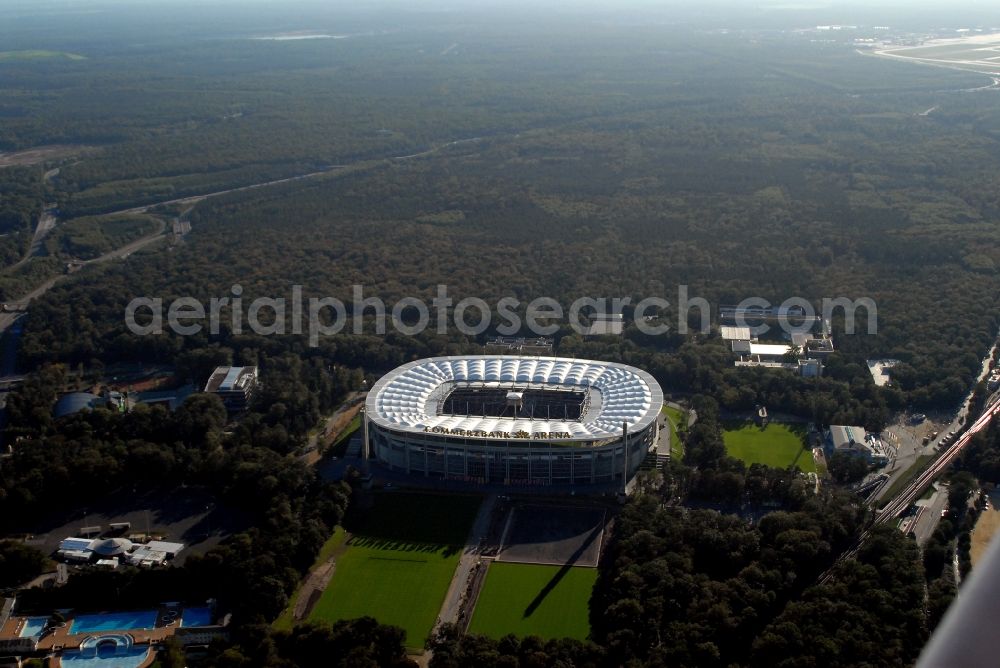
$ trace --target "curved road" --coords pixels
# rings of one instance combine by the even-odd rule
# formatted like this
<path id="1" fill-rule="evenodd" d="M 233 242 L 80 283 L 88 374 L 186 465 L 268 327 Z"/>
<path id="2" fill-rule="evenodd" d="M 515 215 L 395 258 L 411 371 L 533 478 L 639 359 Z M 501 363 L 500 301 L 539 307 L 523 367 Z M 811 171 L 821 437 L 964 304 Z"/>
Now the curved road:
<path id="1" fill-rule="evenodd" d="M 404 161 L 427 156 L 452 146 L 480 141 L 483 137 L 473 137 L 468 139 L 455 140 L 434 146 L 424 151 L 402 156 L 393 156 L 387 159 L 371 159 L 347 165 L 335 165 L 321 170 L 299 175 L 202 194 L 151 203 L 97 215 L 104 216 L 132 213 L 146 213 L 154 207 L 178 203 L 193 204 L 212 197 L 307 179 L 329 174 L 354 167 L 358 168 L 373 167 L 385 161 Z M 159 231 L 131 243 L 80 264 L 86 265 L 125 257 L 164 237 L 166 225 L 161 219 Z M 62 274 L 49 279 L 10 304 L 22 312 L 32 300 L 40 296 L 69 274 Z M 48 209 L 39 222 L 30 253 L 13 266 L 20 266 L 30 260 L 44 236 L 57 223 L 55 218 L 46 219 Z M 17 312 L 11 313 L 0 313 L 0 334 L 6 331 L 23 313 Z M 56 174 L 58 170 L 52 170 L 45 175 Z"/>

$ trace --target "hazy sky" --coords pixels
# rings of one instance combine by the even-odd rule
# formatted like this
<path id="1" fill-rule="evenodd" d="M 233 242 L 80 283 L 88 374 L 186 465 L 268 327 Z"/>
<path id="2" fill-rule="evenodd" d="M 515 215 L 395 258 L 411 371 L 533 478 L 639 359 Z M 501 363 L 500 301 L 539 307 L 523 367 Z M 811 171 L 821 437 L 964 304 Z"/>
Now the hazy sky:
<path id="1" fill-rule="evenodd" d="M 722 0 L 449 0 L 176 0 L 0 0 L 0 8 L 35 9 L 41 11 L 50 11 L 55 8 L 76 10 L 130 6 L 163 7 L 262 6 L 292 10 L 310 7 L 330 9 L 338 6 L 355 10 L 386 8 L 427 9 L 463 9 L 480 8 L 485 6 L 615 10 L 624 8 L 669 9 L 679 11 L 702 9 L 706 7 L 749 9 L 774 9 L 797 10 L 824 9 L 918 8 L 945 11 L 957 8 L 980 9 L 990 13 L 997 11 L 998 0 Z"/>
<path id="2" fill-rule="evenodd" d="M 241 25 L 256 18 L 280 17 L 281 21 L 300 20 L 305 29 L 313 22 L 334 20 L 338 17 L 367 17 L 371 22 L 396 20 L 407 16 L 445 14 L 473 17 L 493 14 L 512 19 L 542 13 L 550 16 L 573 15 L 584 17 L 625 17 L 632 22 L 645 19 L 657 22 L 691 23 L 730 27 L 778 28 L 801 27 L 819 23 L 841 23 L 921 28 L 1000 27 L 1000 0 L 280 0 L 0 0 L 0 17 L 6 19 L 8 29 L 17 29 L 12 19 L 59 17 L 71 23 L 72 17 L 100 13 L 112 13 L 120 20 L 145 23 L 167 15 L 172 23 L 193 20 L 196 24 Z"/>

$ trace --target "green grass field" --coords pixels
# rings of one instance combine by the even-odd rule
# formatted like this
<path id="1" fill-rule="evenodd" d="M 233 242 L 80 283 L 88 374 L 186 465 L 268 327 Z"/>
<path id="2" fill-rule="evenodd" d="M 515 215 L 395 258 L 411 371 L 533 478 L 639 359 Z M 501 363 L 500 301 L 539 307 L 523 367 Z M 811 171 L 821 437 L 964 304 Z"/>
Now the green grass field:
<path id="1" fill-rule="evenodd" d="M 345 552 L 337 558 L 334 575 L 310 615 L 310 619 L 333 621 L 369 615 L 384 623 L 399 626 L 407 632 L 407 647 L 420 649 L 433 626 L 442 604 L 480 501 L 478 497 L 442 496 L 401 493 L 376 494 L 374 507 L 363 514 L 349 518 L 347 528 L 353 535 Z"/>
<path id="2" fill-rule="evenodd" d="M 678 434 L 687 430 L 687 414 L 675 408 L 664 405 L 661 411 L 665 414 L 670 425 L 671 433 L 671 445 L 670 450 L 672 459 L 676 461 L 682 461 L 684 453 L 684 446 Z"/>
<path id="3" fill-rule="evenodd" d="M 470 624 L 470 632 L 498 638 L 511 633 L 519 636 L 536 635 L 546 639 L 568 637 L 584 640 L 589 634 L 588 603 L 598 574 L 596 569 L 579 567 L 566 568 L 555 566 L 495 562 L 490 566 Z"/>
<path id="4" fill-rule="evenodd" d="M 801 426 L 776 423 L 769 423 L 764 431 L 752 422 L 726 423 L 723 434 L 724 441 L 728 454 L 749 464 L 758 463 L 773 467 L 782 468 L 794 465 L 804 472 L 816 472 L 816 467 L 810 450 L 805 447 L 805 428 Z"/>

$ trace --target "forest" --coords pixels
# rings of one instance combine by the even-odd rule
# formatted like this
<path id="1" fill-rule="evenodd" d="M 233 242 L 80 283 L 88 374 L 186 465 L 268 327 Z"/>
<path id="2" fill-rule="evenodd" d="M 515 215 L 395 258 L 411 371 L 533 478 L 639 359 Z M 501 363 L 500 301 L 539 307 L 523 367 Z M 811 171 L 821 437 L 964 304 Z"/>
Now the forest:
<path id="1" fill-rule="evenodd" d="M 296 457 L 317 423 L 366 380 L 417 357 L 480 351 L 489 334 L 376 332 L 371 315 L 313 347 L 305 334 L 257 335 L 224 324 L 218 333 L 137 335 L 125 326 L 126 304 L 138 297 L 210 299 L 288 297 L 294 284 L 308 297 L 335 297 L 352 307 L 354 285 L 390 304 L 409 297 L 430 301 L 440 284 L 455 298 L 528 301 L 548 296 L 566 306 L 579 297 L 631 299 L 622 336 L 583 337 L 561 322 L 554 335 L 558 355 L 621 361 L 648 370 L 670 394 L 688 400 L 698 412 L 681 461 L 670 462 L 619 514 L 591 603 L 590 641 L 470 637 L 447 625 L 428 641 L 432 666 L 838 666 L 911 664 L 956 592 L 948 568 L 954 555 L 965 574 L 976 481 L 1000 482 L 1000 430 L 976 437 L 951 480 L 956 500 L 922 555 L 911 539 L 894 530 L 878 531 L 853 561 L 835 561 L 869 517 L 858 499 L 826 484 L 819 493 L 792 471 L 750 466 L 726 456 L 719 416 L 761 405 L 823 425 L 858 424 L 878 432 L 902 409 L 953 411 L 971 389 L 1000 326 L 997 298 L 1000 257 L 1000 102 L 985 76 L 876 58 L 801 30 L 720 30 L 718 25 L 592 19 L 540 12 L 529 21 L 487 9 L 475 19 L 406 9 L 390 20 L 323 9 L 312 28 L 330 31 L 330 39 L 271 40 L 302 25 L 270 8 L 223 18 L 206 8 L 204 23 L 149 7 L 74 19 L 81 28 L 29 13 L 0 23 L 3 48 L 78 54 L 75 58 L 0 58 L 0 182 L 0 299 L 11 302 L 59 275 L 54 287 L 31 303 L 16 347 L 25 382 L 6 397 L 4 445 L 13 445 L 0 470 L 0 531 L 22 534 L 53 512 L 135 484 L 202 489 L 243 524 L 219 546 L 175 569 L 77 573 L 64 588 L 27 591 L 20 600 L 33 611 L 101 604 L 121 608 L 212 593 L 235 615 L 231 642 L 213 646 L 201 665 L 223 668 L 408 665 L 401 632 L 370 619 L 269 630 L 324 542 L 350 509 L 352 486 L 326 483 Z M 872 298 L 877 304 L 877 333 L 848 333 L 840 317 L 831 322 L 835 348 L 820 379 L 767 369 L 738 368 L 717 330 L 680 334 L 679 286 L 716 307 L 754 296 L 772 301 Z M 197 386 L 219 364 L 259 364 L 263 389 L 249 412 L 231 425 L 218 398 L 196 394 L 176 411 L 141 406 L 126 415 L 99 409 L 56 420 L 50 407 L 71 379 L 97 379 L 120 364 L 160 365 Z M 192 226 L 185 236 L 65 274 L 68 262 L 92 259 L 177 221 Z M 45 568 L 44 555 L 0 541 L 0 571 L 24 581 Z M 653 337 L 631 323 L 634 305 L 648 296 L 672 301 L 658 315 L 673 331 Z M 872 357 L 898 359 L 890 386 L 876 388 L 865 362 Z M 47 205 L 59 221 L 33 250 L 33 231 Z M 847 484 L 859 473 L 838 460 L 830 473 Z M 12 159 L 35 148 L 54 151 L 43 161 Z M 162 665 L 184 665 L 172 647 Z"/>
<path id="2" fill-rule="evenodd" d="M 912 662 L 942 609 L 924 607 L 925 567 L 914 542 L 891 527 L 877 532 L 854 561 L 834 563 L 867 518 L 858 497 L 830 488 L 818 494 L 797 473 L 757 466 L 745 471 L 716 447 L 722 432 L 713 398 L 694 397 L 700 419 L 688 436 L 685 463 L 672 463 L 650 478 L 617 516 L 590 605 L 592 630 L 590 642 L 507 637 L 498 641 L 459 633 L 447 624 L 428 640 L 432 666 L 750 666 L 804 666 L 905 665 Z M 292 631 L 275 631 L 263 626 L 280 612 L 333 526 L 343 521 L 357 492 L 347 485 L 323 483 L 296 458 L 283 457 L 276 442 L 253 444 L 246 432 L 223 433 L 224 414 L 217 397 L 195 394 L 173 416 L 161 410 L 121 414 L 103 409 L 68 417 L 33 434 L 26 428 L 27 447 L 18 449 L 0 481 L 2 517 L 30 519 L 52 508 L 63 493 L 94 501 L 91 480 L 102 475 L 106 490 L 149 471 L 161 486 L 181 480 L 215 490 L 219 502 L 246 515 L 250 527 L 226 538 L 221 545 L 179 567 L 157 570 L 125 568 L 112 572 L 88 568 L 73 575 L 66 586 L 22 592 L 24 610 L 42 611 L 63 607 L 143 607 L 165 597 L 200 600 L 210 593 L 234 614 L 233 638 L 227 643 L 215 643 L 200 665 L 230 667 L 311 665 L 330 654 L 336 665 L 411 665 L 404 652 L 402 632 L 369 619 L 296 626 Z M 697 506 L 709 493 L 688 481 L 694 476 L 735 476 L 756 506 L 770 509 L 755 523 L 740 518 L 741 504 L 721 496 L 716 510 Z M 18 395 L 19 416 L 37 412 L 64 370 L 55 367 L 32 379 L 32 386 Z M 38 556 L 0 543 L 0 555 L 29 572 Z M 34 440 L 54 454 L 39 458 Z M 819 585 L 819 575 L 832 567 L 832 579 Z M 127 451 L 120 474 L 111 463 Z M 81 465 L 66 466 L 68 456 Z"/>
<path id="3" fill-rule="evenodd" d="M 297 357 L 277 360 L 267 409 L 250 413 L 237 430 L 223 430 L 229 418 L 218 396 L 195 393 L 173 414 L 161 406 L 142 406 L 125 414 L 101 408 L 54 420 L 51 414 L 52 401 L 66 381 L 66 368 L 50 366 L 37 373 L 9 397 L 7 435 L 16 435 L 19 443 L 0 471 L 0 532 L 23 535 L 53 515 L 141 485 L 165 494 L 186 494 L 185 487 L 207 493 L 240 527 L 221 546 L 187 560 L 183 567 L 153 571 L 129 568 L 111 572 L 88 568 L 73 577 L 65 587 L 24 591 L 20 602 L 26 609 L 44 612 L 59 607 L 89 608 L 95 605 L 123 608 L 152 605 L 166 597 L 202 601 L 207 593 L 224 598 L 239 623 L 260 623 L 275 618 L 335 525 L 342 521 L 351 492 L 350 486 L 320 481 L 315 469 L 287 454 L 289 435 L 301 440 L 309 411 L 327 412 L 361 381 L 357 373 L 301 364 Z M 0 542 L 0 558 L 33 578 L 42 564 Z"/>
<path id="4" fill-rule="evenodd" d="M 96 268 L 46 295 L 28 320 L 22 353 L 26 368 L 45 361 L 92 362 L 164 357 L 196 342 L 126 341 L 121 313 L 135 295 L 218 297 L 239 283 L 246 297 L 285 296 L 296 283 L 309 295 L 349 299 L 352 284 L 391 303 L 405 296 L 430 299 L 437 284 L 447 284 L 455 299 L 550 296 L 567 305 L 578 297 L 675 297 L 678 285 L 716 306 L 759 295 L 777 304 L 792 295 L 807 299 L 871 297 L 878 305 L 878 333 L 846 335 L 837 319 L 833 324 L 838 353 L 827 375 L 855 391 L 868 383 L 864 360 L 872 356 L 900 358 L 894 388 L 883 393 L 889 406 L 951 407 L 966 393 L 997 330 L 995 213 L 996 141 L 989 130 L 969 144 L 969 129 L 985 122 L 992 107 L 981 98 L 948 96 L 924 69 L 900 64 L 897 80 L 875 94 L 868 77 L 890 65 L 778 40 L 764 47 L 683 35 L 673 50 L 715 54 L 695 71 L 690 60 L 646 60 L 614 54 L 622 35 L 602 34 L 604 69 L 619 73 L 617 87 L 597 85 L 572 44 L 556 39 L 551 68 L 517 75 L 532 80 L 514 96 L 500 77 L 489 92 L 460 85 L 479 71 L 470 62 L 426 65 L 427 82 L 412 91 L 377 79 L 365 83 L 404 100 L 365 103 L 412 123 L 438 121 L 434 136 L 409 127 L 392 131 L 408 141 L 391 146 L 380 127 L 398 119 L 366 119 L 353 135 L 372 135 L 370 147 L 357 149 L 321 124 L 293 123 L 294 108 L 256 116 L 151 135 L 164 146 L 143 148 L 125 137 L 62 170 L 52 183 L 53 195 L 67 216 L 95 210 L 77 206 L 93 188 L 118 190 L 94 196 L 110 208 L 162 201 L 190 191 L 181 185 L 160 193 L 143 190 L 155 180 L 184 179 L 218 188 L 349 163 L 313 178 L 210 198 L 189 212 L 192 231 L 181 248 L 136 256 L 118 266 Z M 295 145 L 280 137 L 290 123 L 312 153 L 286 172 L 226 175 L 232 164 L 247 164 L 238 154 L 206 172 L 205 160 L 228 155 L 212 143 L 219 133 L 233 150 L 288 155 Z M 337 70 L 303 69 L 275 84 L 303 105 L 301 87 L 343 90 L 360 84 Z M 464 120 L 456 125 L 432 111 L 405 113 L 427 90 L 446 85 L 457 92 L 444 98 Z M 628 333 L 639 347 L 676 355 L 682 339 Z M 833 72 L 825 86 L 788 71 L 821 60 Z M 398 155 L 469 137 L 482 137 L 408 160 L 393 160 Z M 946 96 L 947 104 L 932 117 L 914 117 L 906 111 Z M 206 73 L 204 99 L 234 76 Z M 738 384 L 719 386 L 725 404 L 741 403 Z M 493 54 L 490 69 L 515 68 L 514 55 Z M 652 34 L 637 39 L 638 51 L 659 45 Z M 73 222 L 48 251 L 66 248 Z M 388 52 L 399 60 L 412 44 L 404 40 Z M 712 343 L 700 340 L 699 357 L 713 358 Z M 144 184 L 134 191 L 125 176 L 140 173 Z M 775 96 L 786 100 L 779 110 L 766 102 Z M 261 75 L 240 73 L 262 87 Z M 183 150 L 184 140 L 198 143 L 198 150 Z M 628 83 L 644 76 L 643 88 Z"/>

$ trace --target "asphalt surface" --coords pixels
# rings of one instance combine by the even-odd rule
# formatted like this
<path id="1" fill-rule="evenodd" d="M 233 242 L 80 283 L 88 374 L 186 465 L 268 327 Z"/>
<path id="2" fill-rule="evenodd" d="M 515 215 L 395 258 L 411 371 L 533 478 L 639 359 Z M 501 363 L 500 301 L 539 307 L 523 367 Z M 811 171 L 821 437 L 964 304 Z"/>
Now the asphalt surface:
<path id="1" fill-rule="evenodd" d="M 481 550 L 488 533 L 494 508 L 497 501 L 497 494 L 489 494 L 483 501 L 468 537 L 458 566 L 453 577 L 439 615 L 439 623 L 456 623 L 466 589 L 470 572 L 479 559 Z"/>
<path id="2" fill-rule="evenodd" d="M 919 506 L 918 514 L 910 529 L 913 533 L 919 545 L 923 546 L 933 533 L 940 521 L 942 511 L 947 507 L 948 493 L 946 488 L 941 488 L 928 499 Z"/>

